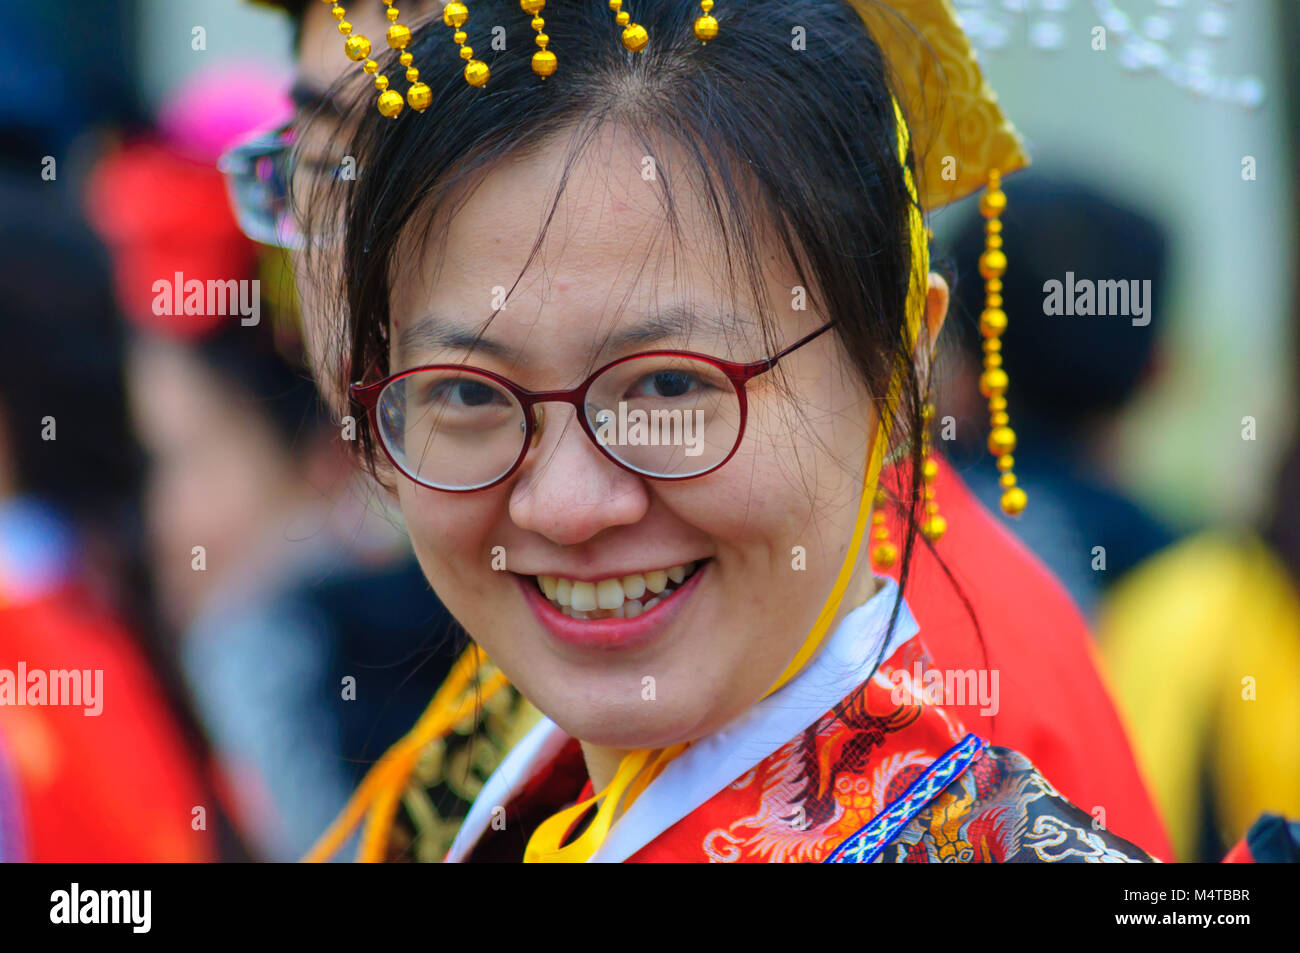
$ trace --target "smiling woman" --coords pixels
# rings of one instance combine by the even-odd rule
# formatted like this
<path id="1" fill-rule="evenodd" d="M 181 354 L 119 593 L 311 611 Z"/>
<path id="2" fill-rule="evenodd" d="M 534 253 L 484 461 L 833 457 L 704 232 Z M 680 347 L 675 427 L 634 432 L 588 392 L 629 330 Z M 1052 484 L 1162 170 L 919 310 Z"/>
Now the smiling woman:
<path id="1" fill-rule="evenodd" d="M 896 3 L 918 18 L 911 26 L 882 4 L 760 0 L 708 10 L 686 2 L 636 4 L 635 20 L 597 0 L 559 5 L 536 41 L 559 60 L 514 55 L 526 27 L 513 3 L 483 0 L 467 26 L 464 4 L 393 44 L 435 105 L 396 118 L 387 78 L 356 102 L 357 132 L 344 150 L 366 172 L 355 181 L 327 181 L 298 199 L 308 234 L 346 222 L 342 249 L 308 243 L 308 261 L 347 362 L 330 392 L 350 391 L 364 459 L 400 502 L 420 564 L 439 596 L 504 676 L 546 716 L 485 786 L 448 859 L 1145 860 L 1143 851 L 1093 826 L 1018 754 L 986 744 L 920 689 L 896 694 L 925 655 L 899 584 L 873 574 L 864 555 L 872 503 L 892 500 L 903 516 L 902 585 L 920 532 L 941 536 L 923 430 L 932 346 L 946 314 L 947 285 L 930 271 L 922 208 L 993 180 L 986 207 L 996 225 L 998 176 L 1024 160 L 970 60 L 954 101 L 965 131 L 987 127 L 955 182 L 925 177 L 915 157 L 941 144 L 907 57 L 887 58 L 877 37 L 894 36 L 898 50 L 928 50 L 913 24 L 940 48 L 966 50 L 945 2 Z M 465 75 L 446 64 L 447 29 L 484 36 L 504 23 L 508 49 L 486 67 L 462 44 Z M 377 767 L 361 798 L 386 788 L 371 834 L 391 815 L 413 741 Z M 631 441 L 613 422 L 677 416 L 679 441 Z M 994 418 L 1012 509 L 1018 505 L 1003 398 L 991 375 Z M 1000 240 L 993 226 L 985 268 L 995 310 Z M 1007 809 L 1049 820 L 1033 829 L 991 821 Z M 905 114 L 931 134 L 914 155 Z M 885 457 L 902 462 L 889 489 L 878 486 Z M 457 720 L 434 705 L 421 731 Z M 686 419 L 699 423 L 700 441 L 685 441 Z M 365 72 L 396 75 L 388 59 Z"/>

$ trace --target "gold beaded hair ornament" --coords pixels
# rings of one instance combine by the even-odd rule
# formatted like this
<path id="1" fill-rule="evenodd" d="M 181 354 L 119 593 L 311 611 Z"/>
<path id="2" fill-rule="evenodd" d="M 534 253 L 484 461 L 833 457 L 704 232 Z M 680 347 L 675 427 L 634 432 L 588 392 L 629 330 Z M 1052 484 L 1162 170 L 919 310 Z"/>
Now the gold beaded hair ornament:
<path id="1" fill-rule="evenodd" d="M 917 279 L 909 295 L 906 331 L 909 354 L 921 340 L 929 265 L 928 236 L 921 214 L 985 188 L 980 207 L 987 221 L 987 243 L 979 267 L 986 284 L 986 306 L 979 322 L 985 341 L 985 369 L 980 385 L 989 402 L 992 428 L 988 444 L 1003 474 L 1003 509 L 1011 515 L 1022 511 L 1026 499 L 1012 475 L 1014 436 L 1009 426 L 999 339 L 1008 322 L 1002 309 L 1001 278 L 1007 266 L 1002 247 L 1000 215 L 1006 204 L 1000 177 L 1028 164 L 1020 142 L 983 77 L 949 0 L 890 0 L 885 10 L 871 0 L 846 0 L 865 22 L 884 52 L 900 89 L 914 100 L 946 103 L 941 119 L 918 113 L 909 125 L 896 101 L 899 153 L 915 203 L 908 222 Z M 471 717 L 476 707 L 509 683 L 478 646 L 469 647 L 414 728 L 373 766 L 343 811 L 305 858 L 309 862 L 329 859 L 364 820 L 358 860 L 384 860 L 394 816 L 422 752 Z M 618 804 L 629 806 L 687 744 L 654 751 L 633 751 L 621 761 L 612 783 L 594 797 L 548 819 L 538 828 L 525 851 L 525 860 L 537 862 L 590 860 L 612 825 Z M 797 674 L 818 649 L 835 618 L 854 571 L 869 517 L 875 542 L 871 557 L 884 569 L 896 559 L 896 550 L 889 541 L 877 482 L 888 440 L 886 411 L 873 444 L 852 539 L 830 595 L 798 652 L 765 696 L 772 694 Z M 388 39 L 407 69 L 407 102 L 419 113 L 431 105 L 431 95 L 405 49 L 411 37 L 388 0 Z M 450 2 L 444 7 L 443 21 L 454 29 L 468 84 L 482 87 L 490 77 L 487 65 L 474 59 L 464 29 L 469 13 L 464 3 Z M 933 542 L 945 531 L 931 485 L 937 472 L 924 428 L 922 434 L 926 513 L 921 531 Z M 520 0 L 538 33 L 532 68 L 543 79 L 557 72 L 540 15 L 545 0 Z M 352 35 L 341 6 L 333 7 L 349 58 L 362 61 L 366 73 L 378 74 L 367 38 Z M 650 38 L 622 7 L 622 0 L 609 0 L 627 49 L 643 50 Z M 402 111 L 403 100 L 382 75 L 375 75 L 379 112 L 392 119 Z M 719 29 L 711 0 L 703 0 L 694 33 L 703 43 L 716 37 Z M 598 803 L 597 816 L 572 843 L 563 843 L 574 820 Z M 917 144 L 919 182 L 914 180 L 906 159 L 912 142 Z M 887 407 L 897 406 L 902 376 L 896 375 L 886 399 Z"/>
<path id="2" fill-rule="evenodd" d="M 399 61 L 406 70 L 405 77 L 410 84 L 404 101 L 401 94 L 389 88 L 389 79 L 378 72 L 378 63 L 370 57 L 373 45 L 367 37 L 353 33 L 344 8 L 333 0 L 322 0 L 333 4 L 331 13 L 339 21 L 338 30 L 345 37 L 344 50 L 349 59 L 360 62 L 365 73 L 374 76 L 374 84 L 379 93 L 377 108 L 386 118 L 396 118 L 403 110 L 404 102 L 417 112 L 424 112 L 432 103 L 431 87 L 419 80 L 419 71 L 413 64 L 413 56 L 406 49 L 412 38 L 410 28 L 399 23 L 400 13 L 393 5 L 394 0 L 383 0 L 390 25 L 386 32 L 386 41 L 392 49 L 400 51 Z M 472 87 L 483 87 L 490 78 L 490 69 L 486 63 L 474 58 L 474 49 L 467 44 L 468 36 L 464 29 L 469 17 L 467 4 L 455 1 L 444 4 L 443 22 L 455 31 L 452 38 L 459 48 L 459 57 L 465 61 L 464 78 Z M 557 56 L 548 48 L 549 36 L 544 32 L 545 22 L 541 14 L 547 0 L 520 0 L 521 9 L 532 16 L 530 24 L 536 33 L 535 42 L 539 48 L 532 58 L 532 70 L 544 80 L 555 73 L 558 65 Z M 643 50 L 650 37 L 644 27 L 631 21 L 631 15 L 623 9 L 623 0 L 608 0 L 616 23 L 622 29 L 621 40 L 626 49 L 635 52 Z M 700 0 L 702 15 L 695 20 L 694 31 L 697 38 L 706 43 L 718 34 L 718 22 L 711 14 L 714 0 Z"/>

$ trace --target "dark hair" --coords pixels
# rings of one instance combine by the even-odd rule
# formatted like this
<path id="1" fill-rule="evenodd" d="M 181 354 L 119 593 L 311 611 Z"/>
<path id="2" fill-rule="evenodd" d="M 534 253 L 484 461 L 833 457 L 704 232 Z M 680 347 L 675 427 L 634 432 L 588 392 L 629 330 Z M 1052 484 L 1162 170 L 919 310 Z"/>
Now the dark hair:
<path id="1" fill-rule="evenodd" d="M 80 216 L 80 211 L 57 192 L 33 188 L 26 179 L 5 174 L 0 180 L 0 280 L 5 292 L 0 308 L 0 430 L 9 444 L 18 492 L 37 494 L 75 516 L 98 516 L 116 507 L 135 492 L 143 462 L 128 424 L 122 364 L 124 336 L 116 304 L 108 255 Z M 55 429 L 52 440 L 45 430 L 47 417 Z"/>
<path id="2" fill-rule="evenodd" d="M 572 0 L 546 18 L 546 30 L 561 67 L 544 83 L 531 70 L 532 31 L 513 0 L 482 0 L 471 7 L 470 38 L 483 52 L 491 25 L 504 24 L 508 51 L 489 57 L 493 76 L 483 89 L 467 85 L 440 17 L 418 32 L 410 48 L 435 103 L 424 115 L 407 110 L 395 121 L 379 116 L 369 85 L 356 105 L 358 125 L 347 151 L 365 172 L 345 186 L 346 198 L 310 197 L 302 203 L 309 233 L 344 203 L 345 234 L 338 299 L 342 305 L 339 384 L 387 373 L 391 290 L 400 242 L 418 228 L 427 239 L 494 165 L 560 135 L 569 136 L 568 169 L 602 126 L 618 123 L 640 139 L 649 155 L 658 136 L 673 142 L 689 160 L 683 174 L 660 163 L 657 178 L 670 227 L 681 236 L 673 189 L 698 180 L 705 206 L 717 217 L 732 289 L 747 279 L 763 312 L 769 312 L 758 239 L 771 228 L 793 265 L 810 300 L 834 321 L 836 335 L 882 414 L 891 377 L 904 376 L 889 432 L 896 445 L 907 444 L 912 465 L 899 467 L 895 495 L 907 518 L 900 579 L 904 584 L 917 535 L 921 478 L 919 434 L 923 387 L 905 336 L 909 291 L 926 283 L 911 255 L 908 227 L 913 202 L 899 158 L 891 76 L 880 47 L 850 3 L 821 0 L 755 0 L 718 6 L 719 36 L 705 46 L 692 33 L 699 6 L 691 0 L 637 4 L 634 16 L 652 38 L 639 54 L 625 51 L 605 0 Z M 358 448 L 372 469 L 377 465 L 374 436 L 363 426 Z M 380 68 L 400 82 L 401 70 L 390 53 Z M 806 50 L 790 43 L 796 25 L 806 39 Z M 544 230 L 531 251 L 528 268 L 542 245 Z M 311 268 L 326 282 L 330 268 Z M 764 338 L 774 337 L 765 317 Z"/>
<path id="3" fill-rule="evenodd" d="M 224 384 L 235 387 L 235 396 L 269 424 L 281 445 L 287 449 L 300 447 L 306 439 L 324 430 L 329 421 L 308 371 L 295 355 L 284 353 L 276 339 L 275 321 L 264 319 L 257 326 L 245 327 L 239 321 L 225 320 L 212 332 L 195 341 L 192 347 L 193 356 Z"/>

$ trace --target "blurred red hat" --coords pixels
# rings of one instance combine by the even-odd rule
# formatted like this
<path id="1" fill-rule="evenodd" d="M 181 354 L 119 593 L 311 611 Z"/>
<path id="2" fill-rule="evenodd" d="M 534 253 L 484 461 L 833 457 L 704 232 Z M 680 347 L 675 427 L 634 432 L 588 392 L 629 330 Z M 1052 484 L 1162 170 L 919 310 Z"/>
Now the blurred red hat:
<path id="1" fill-rule="evenodd" d="M 104 157 L 95 167 L 86 186 L 87 215 L 112 252 L 118 299 L 127 318 L 135 325 L 186 337 L 201 335 L 226 318 L 221 315 L 188 315 L 176 312 L 175 301 L 185 290 L 173 288 L 179 274 L 182 282 L 255 278 L 258 249 L 238 228 L 216 160 L 222 151 L 246 134 L 282 121 L 291 113 L 283 80 L 242 64 L 201 72 L 175 91 L 160 110 L 156 135 L 126 144 Z M 161 297 L 154 284 L 167 282 Z"/>

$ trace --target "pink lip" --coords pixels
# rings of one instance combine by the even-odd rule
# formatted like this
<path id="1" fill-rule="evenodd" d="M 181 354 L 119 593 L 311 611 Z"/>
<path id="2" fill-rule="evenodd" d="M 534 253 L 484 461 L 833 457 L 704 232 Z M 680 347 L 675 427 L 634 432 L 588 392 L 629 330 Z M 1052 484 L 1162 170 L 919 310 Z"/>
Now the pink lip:
<path id="1" fill-rule="evenodd" d="M 665 632 L 698 585 L 700 578 L 709 571 L 711 561 L 701 567 L 675 591 L 671 598 L 633 619 L 576 620 L 564 615 L 549 602 L 538 588 L 535 577 L 516 576 L 525 599 L 539 621 L 557 640 L 573 646 L 606 650 L 629 650 L 646 645 Z"/>

